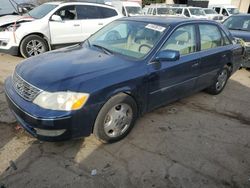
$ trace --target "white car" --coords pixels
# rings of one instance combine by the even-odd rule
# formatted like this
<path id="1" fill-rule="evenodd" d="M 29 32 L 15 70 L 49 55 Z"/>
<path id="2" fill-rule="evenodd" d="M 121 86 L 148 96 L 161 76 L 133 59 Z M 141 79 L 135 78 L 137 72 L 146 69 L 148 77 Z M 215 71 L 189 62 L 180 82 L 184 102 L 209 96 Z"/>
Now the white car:
<path id="1" fill-rule="evenodd" d="M 210 8 L 205 8 L 203 9 L 208 19 L 220 22 L 223 20 L 223 15 L 218 14 L 214 9 Z"/>
<path id="2" fill-rule="evenodd" d="M 29 14 L 22 16 L 5 16 L 0 18 L 0 52 L 9 53 L 13 55 L 17 55 L 20 52 L 23 57 L 31 57 L 45 52 L 54 49 L 72 44 L 81 42 L 88 38 L 92 34 L 107 24 L 123 16 L 115 8 L 110 6 L 92 3 L 76 2 L 69 2 L 65 3 L 61 2 L 52 2 L 43 4 L 30 11 Z"/>
<path id="3" fill-rule="evenodd" d="M 207 19 L 206 15 L 202 8 L 196 7 L 188 7 L 184 8 L 183 16 L 184 15 L 186 17 L 194 18 L 199 19 Z"/>
<path id="4" fill-rule="evenodd" d="M 213 5 L 209 6 L 209 7 L 215 10 L 218 14 L 222 14 L 224 16 L 224 20 L 225 19 L 230 16 L 235 14 L 239 14 L 239 12 L 238 8 L 234 7 L 236 6 L 230 5 Z"/>
<path id="5" fill-rule="evenodd" d="M 138 16 L 143 14 L 142 12 L 142 8 L 140 4 L 138 2 L 128 1 L 107 0 L 106 2 L 105 0 L 105 4 L 115 7 L 118 11 L 122 13 L 124 17 L 125 16 L 127 17 L 130 16 Z"/>
<path id="6" fill-rule="evenodd" d="M 206 17 L 205 13 L 202 8 L 198 7 L 169 7 L 168 9 L 167 7 L 167 12 L 166 14 L 171 16 L 175 16 L 191 18 L 200 19 L 207 19 L 207 15 Z"/>

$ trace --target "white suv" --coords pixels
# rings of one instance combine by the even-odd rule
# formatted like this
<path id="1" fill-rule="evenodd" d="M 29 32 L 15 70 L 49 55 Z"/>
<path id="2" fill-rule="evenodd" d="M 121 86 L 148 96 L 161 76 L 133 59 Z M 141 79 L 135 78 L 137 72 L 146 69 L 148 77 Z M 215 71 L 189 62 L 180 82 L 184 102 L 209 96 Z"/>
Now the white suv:
<path id="1" fill-rule="evenodd" d="M 14 16 L 16 17 L 5 16 L 0 18 L 0 52 L 9 53 L 13 55 L 17 55 L 20 52 L 23 57 L 31 57 L 50 50 L 76 43 L 82 42 L 95 32 L 105 25 L 122 16 L 115 8 L 110 6 L 92 3 L 74 2 L 69 2 L 65 3 L 61 2 L 53 2 L 43 4 L 37 7 L 24 16 Z"/>

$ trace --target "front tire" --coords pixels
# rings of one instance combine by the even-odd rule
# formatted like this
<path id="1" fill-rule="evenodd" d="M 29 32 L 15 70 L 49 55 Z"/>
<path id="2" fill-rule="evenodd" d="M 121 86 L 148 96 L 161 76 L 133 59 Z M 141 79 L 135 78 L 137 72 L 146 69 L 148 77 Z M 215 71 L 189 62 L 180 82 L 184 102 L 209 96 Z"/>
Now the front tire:
<path id="1" fill-rule="evenodd" d="M 217 76 L 214 82 L 210 87 L 206 89 L 206 92 L 213 95 L 216 95 L 222 92 L 230 76 L 230 68 L 228 66 L 224 66 L 217 75 Z"/>
<path id="2" fill-rule="evenodd" d="M 130 131 L 133 127 L 135 123 L 137 116 L 137 106 L 134 100 L 130 96 L 123 93 L 116 95 L 108 100 L 104 105 L 100 111 L 96 119 L 93 132 L 96 137 L 101 141 L 105 143 L 110 143 L 118 141 L 125 137 Z"/>
<path id="3" fill-rule="evenodd" d="M 46 40 L 41 37 L 37 35 L 30 35 L 26 37 L 22 40 L 20 47 L 20 52 L 23 57 L 26 58 L 33 56 L 35 56 L 45 52 L 49 50 L 49 48 L 47 44 Z"/>

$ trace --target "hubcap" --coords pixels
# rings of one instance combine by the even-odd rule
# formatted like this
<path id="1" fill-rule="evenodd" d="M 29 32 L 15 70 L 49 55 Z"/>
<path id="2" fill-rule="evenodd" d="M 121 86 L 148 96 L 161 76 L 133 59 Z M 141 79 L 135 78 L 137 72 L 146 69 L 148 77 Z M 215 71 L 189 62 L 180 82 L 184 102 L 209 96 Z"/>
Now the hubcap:
<path id="1" fill-rule="evenodd" d="M 131 123 L 133 115 L 132 108 L 127 104 L 121 103 L 123 104 L 118 104 L 111 108 L 107 114 L 104 120 L 104 130 L 106 134 L 110 137 L 117 137 L 123 134 L 129 127 Z"/>
<path id="2" fill-rule="evenodd" d="M 42 42 L 38 40 L 32 40 L 30 41 L 29 41 L 26 47 L 26 50 L 29 55 L 30 56 L 34 56 L 45 52 L 45 48 Z"/>
<path id="3" fill-rule="evenodd" d="M 217 79 L 216 86 L 216 90 L 219 91 L 223 88 L 227 80 L 228 74 L 227 70 L 223 70 L 219 75 Z"/>

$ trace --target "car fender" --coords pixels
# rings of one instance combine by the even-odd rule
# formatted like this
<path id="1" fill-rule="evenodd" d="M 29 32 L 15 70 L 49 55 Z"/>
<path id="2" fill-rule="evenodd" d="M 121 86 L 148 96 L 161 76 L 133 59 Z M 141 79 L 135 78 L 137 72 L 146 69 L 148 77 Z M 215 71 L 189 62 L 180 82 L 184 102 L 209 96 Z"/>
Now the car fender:
<path id="1" fill-rule="evenodd" d="M 17 29 L 15 33 L 16 41 L 19 46 L 21 42 L 26 36 L 33 34 L 39 34 L 43 36 L 47 41 L 49 45 L 50 43 L 50 38 L 49 31 L 48 22 L 47 22 L 43 20 L 35 20 L 35 21 L 23 23 L 21 24 L 20 28 Z"/>

